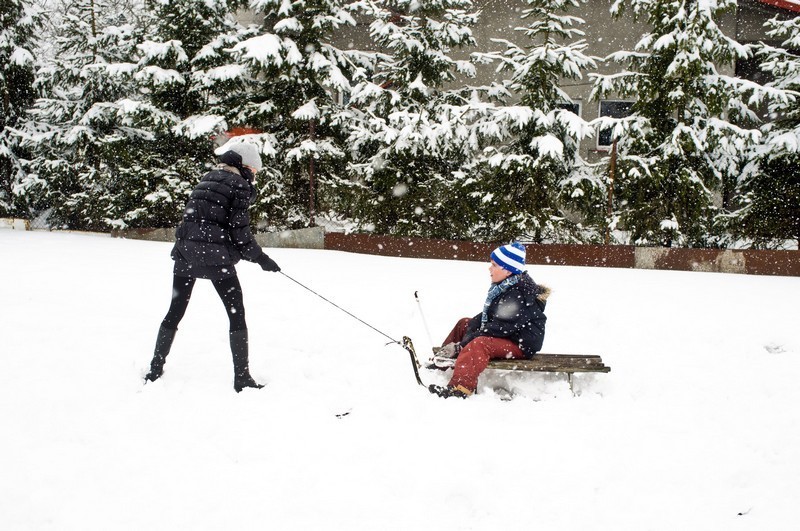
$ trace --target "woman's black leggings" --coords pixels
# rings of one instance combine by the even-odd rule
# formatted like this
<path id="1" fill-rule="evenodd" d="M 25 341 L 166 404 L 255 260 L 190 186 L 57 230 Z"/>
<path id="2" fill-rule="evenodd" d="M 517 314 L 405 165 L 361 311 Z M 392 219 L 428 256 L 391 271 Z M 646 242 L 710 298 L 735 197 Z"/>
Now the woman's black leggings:
<path id="1" fill-rule="evenodd" d="M 246 330 L 245 314 L 242 289 L 237 275 L 221 280 L 212 280 L 213 285 L 224 305 L 230 322 L 230 331 Z M 173 284 L 172 301 L 167 314 L 162 322 L 162 327 L 176 330 L 186 311 L 196 279 L 192 277 L 173 276 Z"/>

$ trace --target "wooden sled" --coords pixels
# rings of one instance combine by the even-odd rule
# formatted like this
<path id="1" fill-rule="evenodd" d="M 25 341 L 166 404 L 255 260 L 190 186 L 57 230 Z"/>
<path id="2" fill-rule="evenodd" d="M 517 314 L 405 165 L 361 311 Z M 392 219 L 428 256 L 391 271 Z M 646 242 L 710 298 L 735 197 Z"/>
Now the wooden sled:
<path id="1" fill-rule="evenodd" d="M 556 354 L 538 353 L 528 360 L 490 360 L 488 369 L 512 371 L 526 371 L 539 372 L 566 373 L 571 390 L 574 394 L 572 374 L 578 372 L 595 372 L 608 373 L 611 369 L 602 360 L 601 356 L 597 355 L 571 354 Z"/>

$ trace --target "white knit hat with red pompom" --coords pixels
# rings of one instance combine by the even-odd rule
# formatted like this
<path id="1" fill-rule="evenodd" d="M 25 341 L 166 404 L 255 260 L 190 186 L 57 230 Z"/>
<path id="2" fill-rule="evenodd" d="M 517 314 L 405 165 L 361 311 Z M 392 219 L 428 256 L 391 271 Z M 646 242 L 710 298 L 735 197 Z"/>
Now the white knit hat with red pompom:
<path id="1" fill-rule="evenodd" d="M 257 171 L 262 169 L 262 162 L 258 147 L 254 143 L 246 141 L 238 140 L 238 142 L 235 137 L 213 151 L 218 157 L 229 151 L 233 151 L 241 156 L 243 165 L 250 167 Z"/>

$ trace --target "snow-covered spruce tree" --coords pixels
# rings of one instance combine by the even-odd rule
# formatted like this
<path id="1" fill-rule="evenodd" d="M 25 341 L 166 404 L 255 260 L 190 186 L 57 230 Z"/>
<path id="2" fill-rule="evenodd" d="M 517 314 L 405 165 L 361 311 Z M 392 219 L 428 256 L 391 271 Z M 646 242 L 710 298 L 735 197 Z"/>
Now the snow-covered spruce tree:
<path id="1" fill-rule="evenodd" d="M 450 52 L 476 44 L 470 29 L 478 19 L 470 0 L 397 0 L 375 1 L 365 0 L 361 5 L 371 20 L 370 35 L 382 53 L 376 54 L 371 79 L 363 81 L 356 86 L 350 103 L 357 117 L 353 122 L 349 144 L 357 154 L 357 159 L 351 167 L 363 190 L 358 212 L 362 228 L 385 234 L 442 237 L 463 237 L 469 225 L 470 214 L 467 204 L 454 201 L 453 188 L 456 182 L 468 177 L 462 173 L 470 149 L 476 147 L 464 142 L 468 115 L 463 113 L 471 103 L 464 98 L 464 91 L 444 89 L 457 79 L 457 74 L 474 76 L 474 64 L 450 58 Z M 463 111 L 456 110 L 460 106 L 466 106 Z"/>
<path id="2" fill-rule="evenodd" d="M 41 24 L 41 12 L 32 2 L 19 0 L 4 0 L 0 5 L 0 95 L 2 99 L 0 113 L 0 216 L 27 216 L 25 211 L 17 207 L 14 192 L 24 177 L 24 171 L 21 159 L 26 159 L 29 155 L 19 146 L 19 138 L 14 132 L 24 126 L 26 110 L 32 105 L 35 97 L 33 86 L 35 70 L 34 54 L 36 46 L 35 40 Z"/>
<path id="3" fill-rule="evenodd" d="M 762 44 L 757 54 L 762 57 L 761 68 L 774 79 L 766 85 L 782 92 L 781 97 L 772 98 L 769 107 L 770 121 L 761 128 L 764 133 L 763 142 L 758 146 L 753 160 L 746 166 L 741 183 L 740 196 L 742 208 L 731 217 L 731 229 L 735 235 L 750 240 L 757 247 L 782 247 L 789 241 L 794 241 L 794 245 L 800 245 L 800 54 L 800 17 L 787 20 L 774 19 L 768 22 L 769 36 L 782 41 L 782 49 Z"/>
<path id="4" fill-rule="evenodd" d="M 602 118 L 597 121 L 600 128 L 614 127 L 614 136 L 618 138 L 618 162 L 614 187 L 615 213 L 634 244 L 648 244 L 702 246 L 716 244 L 713 233 L 716 215 L 720 212 L 717 202 L 718 193 L 727 203 L 743 163 L 742 155 L 759 137 L 759 131 L 747 128 L 756 122 L 756 115 L 747 107 L 762 95 L 758 85 L 718 73 L 720 68 L 748 55 L 748 49 L 723 34 L 716 22 L 722 14 L 736 8 L 736 0 L 616 0 L 611 9 L 613 15 L 620 16 L 625 8 L 630 8 L 636 20 L 645 20 L 652 29 L 641 38 L 633 52 L 616 52 L 606 59 L 626 65 L 628 70 L 614 75 L 596 75 L 593 95 L 597 98 L 610 96 L 635 99 L 630 117 L 620 120 Z"/>
<path id="5" fill-rule="evenodd" d="M 30 208 L 45 213 L 51 226 L 98 229 L 106 228 L 109 198 L 122 169 L 135 165 L 149 134 L 129 125 L 125 107 L 117 103 L 134 92 L 130 74 L 137 40 L 135 18 L 141 12 L 136 2 L 117 0 L 76 0 L 62 2 L 50 15 L 51 27 L 47 42 L 52 48 L 37 76 L 37 86 L 41 93 L 30 113 L 33 120 L 26 131 L 26 143 L 35 151 L 30 173 L 21 185 Z"/>
<path id="6" fill-rule="evenodd" d="M 558 85 L 566 80 L 581 79 L 585 71 L 596 68 L 595 58 L 583 54 L 588 44 L 580 38 L 585 34 L 577 27 L 585 23 L 582 19 L 565 14 L 568 9 L 580 7 L 586 0 L 528 0 L 528 8 L 523 11 L 522 18 L 528 22 L 526 27 L 515 28 L 525 37 L 526 44 L 521 46 L 507 40 L 492 39 L 506 46 L 505 52 L 482 54 L 487 59 L 500 62 L 500 70 L 511 73 L 507 88 L 521 101 L 515 106 L 498 106 L 490 112 L 498 129 L 503 132 L 501 141 L 483 152 L 476 173 L 478 179 L 466 182 L 473 195 L 482 197 L 485 203 L 476 222 L 477 237 L 484 239 L 505 240 L 518 237 L 533 241 L 573 241 L 580 239 L 579 226 L 569 221 L 564 209 L 567 205 L 584 212 L 590 220 L 600 212 L 604 187 L 586 168 L 578 153 L 579 142 L 592 134 L 589 124 L 566 107 L 572 100 Z"/>
<path id="7" fill-rule="evenodd" d="M 181 215 L 186 196 L 213 158 L 213 136 L 228 127 L 223 116 L 207 115 L 216 91 L 225 88 L 209 84 L 208 69 L 225 65 L 230 60 L 223 48 L 235 45 L 246 32 L 234 19 L 234 12 L 245 5 L 247 1 L 201 0 L 148 0 L 144 28 L 145 40 L 136 46 L 137 65 L 132 74 L 138 91 L 122 102 L 135 125 L 149 134 L 149 139 L 136 164 L 121 170 L 111 193 L 111 207 L 108 216 L 109 224 L 116 227 L 165 227 L 174 225 Z"/>
<path id="8" fill-rule="evenodd" d="M 361 52 L 340 49 L 331 44 L 335 34 L 342 27 L 355 25 L 351 6 L 336 0 L 300 0 L 293 2 L 278 0 L 251 0 L 250 6 L 265 22 L 258 34 L 230 48 L 242 70 L 231 73 L 233 82 L 241 84 L 243 88 L 221 97 L 213 109 L 231 124 L 253 128 L 261 132 L 265 151 L 272 159 L 272 175 L 266 195 L 268 216 L 271 224 L 292 228 L 314 224 L 315 212 L 325 213 L 334 205 L 348 182 L 345 176 L 347 153 L 344 147 L 347 113 L 338 101 L 340 93 L 350 93 L 352 78 L 361 75 L 363 57 Z"/>

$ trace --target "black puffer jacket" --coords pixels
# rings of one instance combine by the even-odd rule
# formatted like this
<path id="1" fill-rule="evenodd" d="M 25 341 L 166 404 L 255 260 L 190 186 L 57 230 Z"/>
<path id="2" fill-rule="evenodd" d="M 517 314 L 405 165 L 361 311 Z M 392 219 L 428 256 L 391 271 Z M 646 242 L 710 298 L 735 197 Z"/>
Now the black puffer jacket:
<path id="1" fill-rule="evenodd" d="M 268 258 L 254 239 L 250 226 L 248 208 L 255 195 L 255 189 L 252 184 L 252 174 L 242 166 L 240 154 L 228 152 L 219 158 L 223 163 L 203 177 L 193 190 L 186 205 L 182 221 L 176 229 L 176 241 L 171 254 L 175 262 L 175 274 L 200 278 L 220 279 L 235 275 L 234 265 L 242 258 L 260 264 Z"/>
<path id="2" fill-rule="evenodd" d="M 541 349 L 545 333 L 546 317 L 544 313 L 547 298 L 550 293 L 549 288 L 536 284 L 527 272 L 523 272 L 519 281 L 492 301 L 487 311 L 488 319 L 485 325 L 481 327 L 481 313 L 471 319 L 461 344 L 462 348 L 478 336 L 498 337 L 511 340 L 518 344 L 526 358 L 530 358 Z"/>

